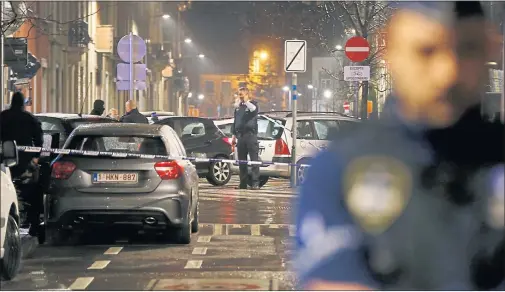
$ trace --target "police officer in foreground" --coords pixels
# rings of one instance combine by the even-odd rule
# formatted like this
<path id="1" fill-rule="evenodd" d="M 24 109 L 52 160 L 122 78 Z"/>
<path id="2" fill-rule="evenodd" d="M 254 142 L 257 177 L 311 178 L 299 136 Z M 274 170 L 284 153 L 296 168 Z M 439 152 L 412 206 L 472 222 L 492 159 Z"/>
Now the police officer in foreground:
<path id="1" fill-rule="evenodd" d="M 258 138 L 257 139 L 258 130 L 257 117 L 259 109 L 256 101 L 250 99 L 249 90 L 245 87 L 241 87 L 238 92 L 239 98 L 235 106 L 234 117 L 234 122 L 232 128 L 232 132 L 233 136 L 232 141 L 233 146 L 238 141 L 236 149 L 239 160 L 248 160 L 248 154 L 251 161 L 258 161 L 259 157 L 258 153 L 259 149 Z M 247 189 L 248 175 L 248 164 L 239 164 L 240 176 L 240 183 L 237 189 Z M 259 165 L 253 165 L 251 171 L 252 189 L 259 189 Z"/>
<path id="2" fill-rule="evenodd" d="M 43 134 L 40 122 L 30 113 L 25 110 L 25 96 L 20 92 L 15 92 L 12 97 L 10 108 L 0 113 L 1 141 L 16 141 L 17 145 L 22 146 L 27 146 L 42 147 L 43 143 Z M 39 216 L 43 210 L 42 203 L 42 194 L 38 191 L 37 184 L 30 183 L 25 185 L 19 186 L 20 190 L 20 195 L 30 206 L 27 211 L 27 222 L 22 222 L 22 227 L 30 225 L 29 235 L 35 236 L 40 222 Z M 15 179 L 23 179 L 27 171 L 34 170 L 38 167 L 39 153 L 20 152 L 19 157 L 18 164 L 10 169 L 12 178 Z M 33 181 L 37 181 L 36 177 Z"/>
<path id="3" fill-rule="evenodd" d="M 367 125 L 343 141 L 335 142 L 313 160 L 300 193 L 297 217 L 297 250 L 294 267 L 304 290 L 488 290 L 498 288 L 505 278 L 504 189 L 504 124 L 488 122 L 480 116 L 479 101 L 491 45 L 486 34 L 486 23 L 480 2 L 475 1 L 462 2 L 404 2 L 387 25 L 387 57 L 391 67 L 395 91 L 381 120 Z"/>

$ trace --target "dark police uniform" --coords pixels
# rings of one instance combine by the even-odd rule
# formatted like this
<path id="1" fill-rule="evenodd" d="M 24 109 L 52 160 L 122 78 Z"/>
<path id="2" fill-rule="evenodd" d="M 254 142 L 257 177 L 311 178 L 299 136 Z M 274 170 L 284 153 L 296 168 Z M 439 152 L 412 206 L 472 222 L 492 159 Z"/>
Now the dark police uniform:
<path id="1" fill-rule="evenodd" d="M 259 109 L 256 101 L 248 101 L 256 107 L 252 112 L 243 101 L 235 108 L 234 117 L 234 123 L 232 127 L 232 134 L 237 137 L 237 151 L 239 160 L 247 160 L 249 154 L 251 161 L 259 161 L 259 146 L 257 137 L 258 129 L 257 117 Z M 248 164 L 239 164 L 240 174 L 240 188 L 247 188 L 248 172 Z M 251 168 L 252 185 L 258 188 L 259 178 L 259 166 L 254 164 Z"/>
<path id="2" fill-rule="evenodd" d="M 452 128 L 428 131 L 421 126 L 407 123 L 392 111 L 381 121 L 363 128 L 353 136 L 333 144 L 314 159 L 300 193 L 297 218 L 297 252 L 295 264 L 302 286 L 311 280 L 360 284 L 372 288 L 383 290 L 483 290 L 494 289 L 503 282 L 505 274 L 504 261 L 505 234 L 504 229 L 504 124 L 492 124 L 481 119 L 479 108 L 473 108 Z M 387 106 L 395 107 L 394 101 Z"/>
<path id="3" fill-rule="evenodd" d="M 147 118 L 139 112 L 137 108 L 136 108 L 134 109 L 133 109 L 122 116 L 119 121 L 125 123 L 139 123 L 148 124 L 149 122 Z"/>

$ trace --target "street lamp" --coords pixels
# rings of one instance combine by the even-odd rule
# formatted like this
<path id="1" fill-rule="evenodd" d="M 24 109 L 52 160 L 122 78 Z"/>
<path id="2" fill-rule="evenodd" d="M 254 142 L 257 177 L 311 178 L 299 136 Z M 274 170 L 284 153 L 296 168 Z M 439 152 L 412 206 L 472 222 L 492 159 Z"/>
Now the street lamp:
<path id="1" fill-rule="evenodd" d="M 170 15 L 169 14 L 165 14 L 161 17 L 164 19 L 169 19 L 170 17 Z"/>
<path id="2" fill-rule="evenodd" d="M 204 99 L 204 95 L 203 94 L 199 94 L 198 97 L 199 100 L 203 100 Z"/>
<path id="3" fill-rule="evenodd" d="M 332 91 L 330 90 L 325 90 L 323 94 L 325 98 L 330 98 L 332 95 Z"/>
<path id="4" fill-rule="evenodd" d="M 268 53 L 266 51 L 262 51 L 260 54 L 260 58 L 263 60 L 269 59 L 268 58 Z"/>
<path id="5" fill-rule="evenodd" d="M 342 46 L 340 45 L 336 45 L 335 48 L 337 50 L 342 50 Z"/>
<path id="6" fill-rule="evenodd" d="M 285 86 L 281 89 L 285 92 L 288 92 L 289 91 L 289 87 L 287 86 Z"/>
<path id="7" fill-rule="evenodd" d="M 201 59 L 202 59 L 206 56 L 204 54 L 200 54 L 197 56 Z"/>
<path id="8" fill-rule="evenodd" d="M 307 85 L 307 88 L 312 90 L 314 88 L 312 84 L 308 84 L 310 85 Z"/>
<path id="9" fill-rule="evenodd" d="M 184 41 L 185 43 L 189 44 L 193 41 L 189 38 L 186 38 Z"/>
<path id="10" fill-rule="evenodd" d="M 187 96 L 189 98 L 193 97 L 192 96 L 192 92 L 189 92 Z"/>

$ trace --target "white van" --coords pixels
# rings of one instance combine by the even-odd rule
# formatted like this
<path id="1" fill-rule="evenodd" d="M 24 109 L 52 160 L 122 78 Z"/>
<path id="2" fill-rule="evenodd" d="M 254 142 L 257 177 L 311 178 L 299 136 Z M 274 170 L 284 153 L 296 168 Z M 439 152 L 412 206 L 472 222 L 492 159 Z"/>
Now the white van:
<path id="1" fill-rule="evenodd" d="M 19 273 L 22 253 L 22 248 L 20 232 L 19 228 L 20 220 L 17 196 L 16 190 L 13 184 L 9 168 L 17 164 L 18 160 L 18 156 L 15 142 L 11 141 L 7 141 L 2 144 L 0 156 L 1 174 L 1 185 L 0 224 L 0 275 L 3 280 L 11 280 Z"/>

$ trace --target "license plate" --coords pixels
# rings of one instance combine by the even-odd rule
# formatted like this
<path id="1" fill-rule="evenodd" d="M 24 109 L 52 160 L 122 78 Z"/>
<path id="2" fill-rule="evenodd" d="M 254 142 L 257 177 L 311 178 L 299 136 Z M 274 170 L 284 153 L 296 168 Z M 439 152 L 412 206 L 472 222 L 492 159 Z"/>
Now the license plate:
<path id="1" fill-rule="evenodd" d="M 138 174 L 136 173 L 94 173 L 93 176 L 93 182 L 96 183 L 137 183 L 138 181 Z"/>

